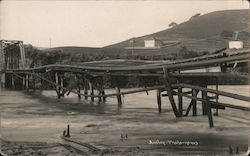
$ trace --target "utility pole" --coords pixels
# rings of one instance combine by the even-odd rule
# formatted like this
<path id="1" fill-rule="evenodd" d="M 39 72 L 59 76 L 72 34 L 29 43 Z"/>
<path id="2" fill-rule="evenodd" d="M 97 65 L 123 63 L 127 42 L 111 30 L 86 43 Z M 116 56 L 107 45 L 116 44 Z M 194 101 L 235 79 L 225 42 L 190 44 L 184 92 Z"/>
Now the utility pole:
<path id="1" fill-rule="evenodd" d="M 132 51 L 131 56 L 133 56 L 134 50 L 134 39 L 133 39 L 131 40 L 130 41 L 131 45 L 132 43 L 132 50 L 131 53 Z"/>
<path id="2" fill-rule="evenodd" d="M 51 47 L 51 37 L 50 39 L 50 49 Z"/>

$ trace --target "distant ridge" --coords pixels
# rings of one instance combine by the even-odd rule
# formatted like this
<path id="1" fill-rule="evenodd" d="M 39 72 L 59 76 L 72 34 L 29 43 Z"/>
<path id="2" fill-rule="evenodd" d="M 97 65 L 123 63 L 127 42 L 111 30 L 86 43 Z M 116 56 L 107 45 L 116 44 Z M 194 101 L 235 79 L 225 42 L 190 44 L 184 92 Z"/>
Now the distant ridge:
<path id="1" fill-rule="evenodd" d="M 178 40 L 189 49 L 200 51 L 205 51 L 207 50 L 212 51 L 223 47 L 227 47 L 229 41 L 224 39 L 219 35 L 225 30 L 232 31 L 240 31 L 244 30 L 245 31 L 250 32 L 250 10 L 246 9 L 244 10 L 232 10 L 218 11 L 202 15 L 190 20 L 177 25 L 175 27 L 166 29 L 162 31 L 147 35 L 141 37 L 133 38 L 134 46 L 143 46 L 144 43 L 144 39 L 148 38 L 153 37 L 163 40 Z M 130 40 L 133 39 L 129 39 L 124 41 L 104 47 L 105 48 L 123 48 L 131 46 Z"/>

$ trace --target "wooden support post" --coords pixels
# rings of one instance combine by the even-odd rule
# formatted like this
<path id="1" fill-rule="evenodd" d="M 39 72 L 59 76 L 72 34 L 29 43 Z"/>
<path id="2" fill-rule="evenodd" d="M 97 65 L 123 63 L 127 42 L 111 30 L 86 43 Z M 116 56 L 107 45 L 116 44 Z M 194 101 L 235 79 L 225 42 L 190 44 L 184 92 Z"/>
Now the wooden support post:
<path id="1" fill-rule="evenodd" d="M 87 94 L 88 96 L 88 87 L 89 89 L 87 81 L 85 79 L 84 84 L 84 93 L 86 96 L 85 95 L 85 100 L 89 99 L 88 98 Z"/>
<path id="2" fill-rule="evenodd" d="M 60 87 L 58 86 L 59 84 L 59 80 L 58 73 L 55 73 L 55 83 L 58 85 L 54 88 L 56 88 L 57 97 L 59 100 L 61 96 L 60 95 Z"/>
<path id="3" fill-rule="evenodd" d="M 92 84 L 90 83 L 89 82 L 90 94 L 90 95 L 94 95 L 94 89 Z M 94 102 L 94 97 L 91 97 L 91 101 Z"/>
<path id="4" fill-rule="evenodd" d="M 26 83 L 25 83 L 27 91 L 29 88 L 29 76 L 30 75 L 26 74 Z"/>
<path id="5" fill-rule="evenodd" d="M 66 137 L 70 137 L 70 125 L 67 125 L 67 132 Z"/>
<path id="6" fill-rule="evenodd" d="M 103 98 L 103 102 L 106 102 L 105 91 L 103 87 L 102 92 L 103 97 L 101 98 Z"/>
<path id="7" fill-rule="evenodd" d="M 1 75 L 1 87 L 4 88 L 5 88 L 6 79 L 6 75 L 7 74 L 3 73 Z"/>
<path id="8" fill-rule="evenodd" d="M 15 78 L 13 73 L 11 76 L 11 83 L 12 89 L 15 89 Z"/>
<path id="9" fill-rule="evenodd" d="M 64 82 L 63 75 L 61 75 L 60 78 L 60 86 L 64 87 Z M 65 90 L 61 88 L 61 93 L 60 94 L 63 98 L 65 93 L 64 91 Z"/>
<path id="10" fill-rule="evenodd" d="M 216 78 L 216 91 L 218 91 L 218 78 Z M 218 98 L 219 98 L 218 94 L 216 94 L 216 104 L 218 104 Z M 216 108 L 216 111 L 214 115 L 217 116 L 218 116 L 218 108 Z"/>
<path id="11" fill-rule="evenodd" d="M 22 79 L 22 89 L 25 89 L 25 76 L 23 76 Z"/>
<path id="12" fill-rule="evenodd" d="M 118 107 L 121 107 L 122 105 L 122 101 L 120 93 L 120 88 L 118 87 L 116 87 L 117 95 L 118 93 L 117 97 Z"/>
<path id="13" fill-rule="evenodd" d="M 203 115 L 207 115 L 207 111 L 205 110 L 207 110 L 206 107 L 206 102 L 203 101 L 202 104 L 202 113 Z M 203 91 L 202 92 L 202 99 L 205 99 L 203 100 L 207 99 L 207 92 Z M 203 87 L 207 88 L 207 85 L 205 84 L 204 83 Z"/>
<path id="14" fill-rule="evenodd" d="M 162 111 L 161 103 L 162 105 L 161 96 L 161 90 L 159 89 L 155 90 L 157 91 L 157 100 L 158 108 L 158 112 L 161 113 Z"/>
<path id="15" fill-rule="evenodd" d="M 212 113 L 211 108 L 211 104 L 208 98 L 207 97 L 205 103 L 206 101 L 206 108 L 208 117 L 209 125 L 210 128 L 214 127 Z"/>
<path id="16" fill-rule="evenodd" d="M 102 97 L 98 97 L 98 102 L 101 103 L 102 101 Z M 102 92 L 100 88 L 98 91 L 99 96 L 100 95 L 102 95 Z"/>
<path id="17" fill-rule="evenodd" d="M 175 101 L 173 97 L 171 83 L 169 78 L 169 74 L 167 70 L 165 69 L 167 68 L 163 68 L 164 74 L 164 79 L 165 79 L 164 83 L 165 85 L 165 89 L 167 92 L 169 99 L 171 105 L 173 110 L 176 117 L 180 117 L 179 113 L 176 106 Z"/>
<path id="18" fill-rule="evenodd" d="M 81 91 L 81 87 L 78 83 L 78 91 L 79 95 L 78 93 L 78 98 L 81 99 L 81 94 L 80 96 Z"/>
<path id="19" fill-rule="evenodd" d="M 197 116 L 197 102 L 195 99 L 193 102 L 193 116 Z M 197 96 L 196 92 L 198 92 L 194 89 L 192 89 L 192 96 L 196 97 Z"/>
<path id="20" fill-rule="evenodd" d="M 194 103 L 197 101 L 194 99 L 192 99 L 186 111 L 185 116 L 189 116 L 188 115 L 191 109 L 194 105 Z M 197 97 L 199 91 L 195 91 L 194 93 L 192 89 L 192 95 L 192 96 Z"/>
<path id="21" fill-rule="evenodd" d="M 178 107 L 180 116 L 183 116 L 183 99 L 181 95 L 178 95 Z M 178 92 L 181 93 L 182 93 L 182 87 L 178 87 Z"/>

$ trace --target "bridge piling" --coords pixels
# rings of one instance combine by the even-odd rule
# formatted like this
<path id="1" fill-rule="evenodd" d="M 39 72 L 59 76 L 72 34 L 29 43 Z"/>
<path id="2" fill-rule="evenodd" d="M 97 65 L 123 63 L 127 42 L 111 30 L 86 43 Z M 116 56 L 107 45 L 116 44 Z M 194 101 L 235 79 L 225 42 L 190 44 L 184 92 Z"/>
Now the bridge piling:
<path id="1" fill-rule="evenodd" d="M 216 78 L 216 91 L 218 91 L 218 78 Z M 218 100 L 219 98 L 218 94 L 216 94 L 216 104 L 218 104 Z M 213 114 L 216 116 L 218 116 L 218 108 L 216 108 L 216 112 Z"/>
<path id="2" fill-rule="evenodd" d="M 4 88 L 5 88 L 6 82 L 6 74 L 5 73 L 1 73 L 1 87 Z"/>
<path id="3" fill-rule="evenodd" d="M 88 96 L 88 88 L 89 90 L 88 84 L 86 80 L 84 80 L 84 88 L 85 100 L 89 99 L 88 98 L 87 94 Z"/>
<path id="4" fill-rule="evenodd" d="M 203 115 L 207 115 L 206 102 L 202 101 L 202 113 Z M 203 91 L 202 92 L 202 99 L 206 100 L 207 98 L 207 92 Z M 205 84 L 202 84 L 202 87 L 207 88 L 207 84 L 203 83 Z"/>
<path id="5" fill-rule="evenodd" d="M 118 87 L 116 87 L 117 97 L 118 107 L 120 108 L 122 105 L 122 100 L 120 92 L 120 88 Z"/>
<path id="6" fill-rule="evenodd" d="M 194 100 L 193 103 L 193 116 L 197 116 L 197 100 Z M 192 89 L 192 96 L 195 97 L 197 96 L 197 93 L 195 92 L 198 92 L 194 89 Z"/>
<path id="7" fill-rule="evenodd" d="M 64 87 L 64 77 L 62 73 L 60 76 L 60 86 L 63 87 Z M 65 93 L 63 88 L 59 89 L 61 90 L 60 95 L 60 96 L 64 97 L 64 95 Z"/>
<path id="8" fill-rule="evenodd" d="M 12 89 L 15 89 L 15 79 L 14 74 L 11 74 L 11 85 Z"/>
<path id="9" fill-rule="evenodd" d="M 183 116 L 183 99 L 181 95 L 178 95 L 178 107 L 180 116 Z M 182 93 L 182 87 L 178 87 L 178 93 Z"/>
<path id="10" fill-rule="evenodd" d="M 212 128 L 214 127 L 213 118 L 211 108 L 211 104 L 208 98 L 207 97 L 205 103 L 206 101 L 206 109 L 209 123 L 209 127 Z"/>
<path id="11" fill-rule="evenodd" d="M 25 89 L 25 83 L 26 79 L 25 81 L 25 76 L 22 76 L 22 89 Z"/>
<path id="12" fill-rule="evenodd" d="M 81 86 L 79 84 L 78 87 L 77 86 L 78 90 L 79 95 L 78 93 L 78 99 L 81 99 L 81 94 L 80 96 L 81 92 Z"/>
<path id="13" fill-rule="evenodd" d="M 174 98 L 172 92 L 173 90 L 171 86 L 171 81 L 169 75 L 169 73 L 165 67 L 163 69 L 164 74 L 163 77 L 164 78 L 163 82 L 165 86 L 165 89 L 167 92 L 169 99 L 171 105 L 173 110 L 176 117 L 180 117 L 179 113 L 176 106 Z"/>
<path id="14" fill-rule="evenodd" d="M 105 91 L 103 87 L 102 91 L 102 95 L 103 95 L 102 99 L 104 103 L 106 102 Z"/>
<path id="15" fill-rule="evenodd" d="M 161 90 L 159 89 L 155 90 L 157 91 L 156 95 L 157 93 L 157 100 L 158 108 L 158 112 L 161 113 L 162 112 L 162 108 L 161 103 L 162 105 L 161 96 Z"/>
<path id="16" fill-rule="evenodd" d="M 26 74 L 25 82 L 26 80 L 25 85 L 25 86 L 28 91 L 29 87 L 29 74 Z"/>
<path id="17" fill-rule="evenodd" d="M 92 83 L 89 83 L 90 93 L 90 95 L 94 95 L 94 89 Z M 94 97 L 91 97 L 91 102 L 94 102 Z"/>
<path id="18" fill-rule="evenodd" d="M 59 100 L 61 96 L 60 93 L 60 87 L 58 85 L 60 85 L 59 82 L 59 77 L 57 71 L 54 76 L 55 76 L 55 82 L 57 85 L 58 86 L 55 86 L 56 91 L 57 95 L 57 97 Z"/>

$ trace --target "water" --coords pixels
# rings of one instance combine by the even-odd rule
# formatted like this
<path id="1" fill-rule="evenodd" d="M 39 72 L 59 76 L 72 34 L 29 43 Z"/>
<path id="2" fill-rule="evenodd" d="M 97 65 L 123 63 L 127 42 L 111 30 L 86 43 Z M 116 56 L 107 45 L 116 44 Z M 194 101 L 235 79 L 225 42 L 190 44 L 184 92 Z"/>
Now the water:
<path id="1" fill-rule="evenodd" d="M 186 152 L 194 151 L 210 152 L 206 150 L 213 150 L 217 152 L 227 152 L 229 144 L 241 146 L 241 150 L 246 150 L 248 143 L 249 121 L 249 112 L 232 109 L 219 110 L 219 117 L 214 116 L 215 129 L 209 129 L 207 116 L 201 116 L 201 108 L 198 101 L 198 117 L 193 117 L 175 118 L 167 97 L 162 97 L 162 114 L 158 113 L 155 91 L 150 91 L 148 95 L 144 92 L 127 95 L 123 98 L 123 104 L 121 110 L 117 106 L 117 101 L 116 97 L 110 97 L 105 104 L 100 104 L 96 102 L 85 101 L 83 97 L 80 101 L 74 93 L 57 100 L 56 91 L 38 91 L 34 92 L 1 90 L 0 100 L 2 123 L 1 132 L 3 139 L 15 141 L 34 141 L 53 142 L 57 141 L 62 132 L 66 128 L 66 124 L 70 124 L 72 129 L 72 136 L 84 142 L 89 142 L 95 144 L 101 144 L 107 147 L 121 149 L 139 146 L 148 152 L 165 151 L 179 151 Z M 170 140 L 186 140 L 199 142 L 199 146 L 191 147 L 177 146 L 169 145 L 165 147 L 161 146 L 148 145 L 149 139 Z M 249 86 L 219 86 L 219 90 L 249 96 Z M 220 102 L 249 107 L 249 103 L 223 97 L 220 97 Z M 121 142 L 120 133 L 129 134 L 129 140 Z M 184 110 L 188 106 L 190 99 L 184 98 Z M 114 90 L 106 90 L 107 94 L 115 92 Z M 215 89 L 214 85 L 208 87 Z M 219 148 L 216 147 L 218 142 Z"/>

